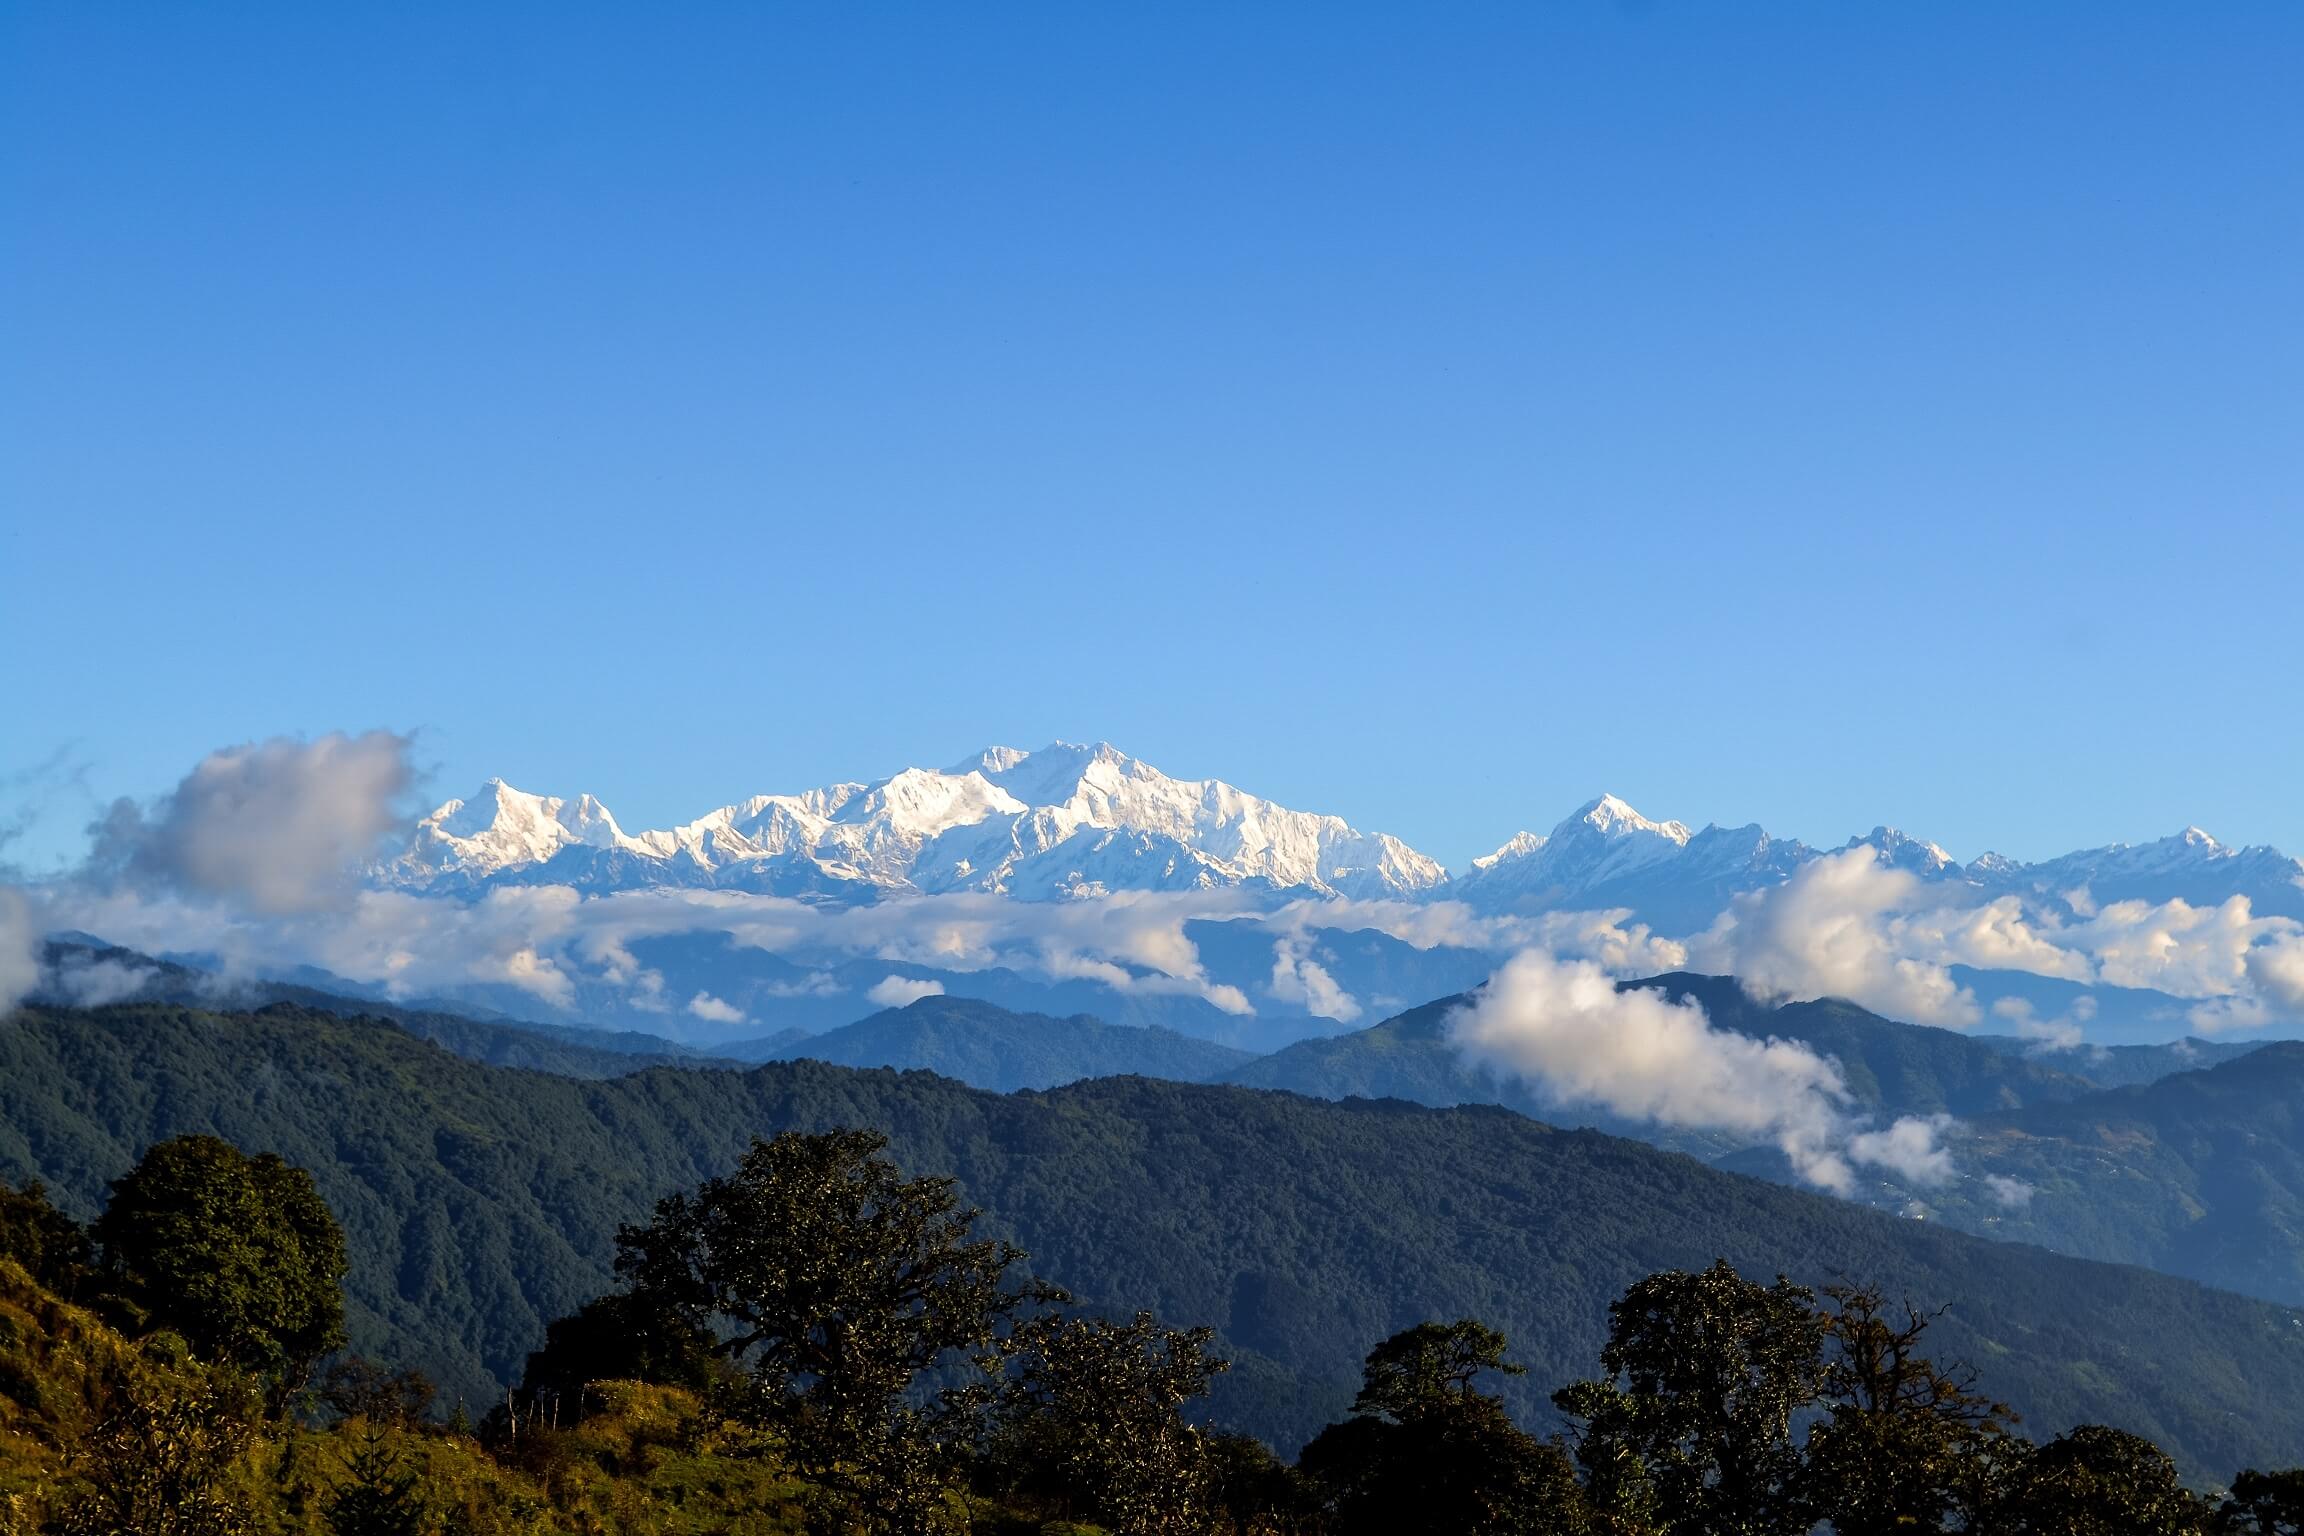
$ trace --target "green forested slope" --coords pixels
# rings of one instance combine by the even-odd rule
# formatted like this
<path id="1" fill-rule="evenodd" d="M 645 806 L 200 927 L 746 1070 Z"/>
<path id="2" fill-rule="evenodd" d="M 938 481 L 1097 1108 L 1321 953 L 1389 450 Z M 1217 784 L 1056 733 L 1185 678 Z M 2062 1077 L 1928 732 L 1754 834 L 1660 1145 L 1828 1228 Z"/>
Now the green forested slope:
<path id="1" fill-rule="evenodd" d="M 1111 1025 L 1086 1014 L 1065 1018 L 1018 1012 L 976 999 L 934 995 L 825 1033 L 786 1043 L 765 1059 L 807 1059 L 848 1066 L 928 1070 L 978 1087 L 1000 1091 L 1050 1087 L 1091 1077 L 1134 1074 L 1184 1081 L 1205 1081 L 1252 1060 L 1250 1053 L 1155 1026 Z"/>
<path id="2" fill-rule="evenodd" d="M 466 1395 L 490 1391 L 541 1338 L 543 1324 L 605 1286 L 614 1230 L 664 1193 L 726 1169 L 749 1137 L 783 1128 L 880 1127 L 910 1170 L 952 1173 L 1045 1273 L 1102 1309 L 1153 1308 L 1177 1323 L 1210 1322 L 1243 1363 L 1226 1381 L 1218 1412 L 1287 1446 L 1338 1413 L 1370 1344 L 1416 1319 L 1476 1315 L 1505 1330 L 1529 1370 L 1520 1405 L 1590 1368 L 1610 1299 L 1647 1272 L 1726 1258 L 1750 1274 L 1864 1278 L 1947 1311 L 1939 1348 L 1968 1358 L 2043 1431 L 2098 1418 L 2153 1436 L 2191 1465 L 2216 1471 L 2288 1458 L 2304 1439 L 2304 1319 L 2175 1279 L 1999 1245 L 1722 1172 L 1635 1143 L 1548 1128 L 1497 1109 L 1433 1111 L 1398 1103 L 1327 1103 L 1229 1088 L 1110 1078 L 1044 1094 L 993 1095 L 930 1076 L 791 1063 L 743 1073 L 660 1070 L 598 1082 L 487 1068 L 451 1056 L 386 1024 L 279 1007 L 244 1016 L 127 1006 L 85 1013 L 28 1008 L 0 1029 L 0 1178 L 44 1177 L 84 1215 L 149 1141 L 205 1130 L 309 1167 L 348 1231 L 354 1342 L 368 1352 L 437 1370 Z"/>
<path id="3" fill-rule="evenodd" d="M 2021 1181 L 2030 1192 L 2018 1207 L 1998 1213 L 2007 1234 L 2070 1252 L 2142 1264 L 2286 1303 L 2304 1303 L 2304 1042 L 2274 1042 L 2222 1065 L 2065 1102 L 1983 1117 L 1963 1127 L 1959 1155 L 1978 1169 Z"/>

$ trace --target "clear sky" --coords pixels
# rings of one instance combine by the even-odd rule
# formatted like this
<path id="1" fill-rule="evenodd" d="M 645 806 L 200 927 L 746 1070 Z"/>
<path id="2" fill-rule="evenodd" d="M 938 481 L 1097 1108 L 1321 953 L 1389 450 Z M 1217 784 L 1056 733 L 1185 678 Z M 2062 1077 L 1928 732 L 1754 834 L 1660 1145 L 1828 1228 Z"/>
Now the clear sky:
<path id="1" fill-rule="evenodd" d="M 2304 6 L 2280 3 L 1522 3 L 1503 5 L 21 4 L 0 9 L 0 784 L 46 819 L 16 854 L 55 858 L 99 796 L 157 793 L 212 747 L 279 733 L 418 727 L 443 796 L 498 773 L 529 789 L 599 793 L 631 827 L 681 820 L 741 795 L 951 761 L 986 743 L 1108 738 L 1152 762 L 1392 831 L 1454 864 L 1607 788 L 1654 815 L 1745 822 L 1828 843 L 1887 819 L 1954 849 L 2035 856 L 2184 825 L 2304 852 Z"/>

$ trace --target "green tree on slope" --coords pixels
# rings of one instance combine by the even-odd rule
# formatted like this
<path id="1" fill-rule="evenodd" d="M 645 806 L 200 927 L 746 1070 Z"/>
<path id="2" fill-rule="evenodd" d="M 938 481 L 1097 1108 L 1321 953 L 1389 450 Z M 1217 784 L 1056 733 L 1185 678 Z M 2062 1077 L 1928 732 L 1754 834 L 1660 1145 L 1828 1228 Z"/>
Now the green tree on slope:
<path id="1" fill-rule="evenodd" d="M 903 1536 L 942 1527 L 949 1483 L 981 1435 L 995 1380 L 1014 1346 L 1013 1325 L 1027 1305 L 1059 1294 L 1008 1276 L 1023 1254 L 1005 1243 L 973 1237 L 977 1211 L 959 1207 L 950 1178 L 907 1179 L 882 1154 L 887 1139 L 875 1132 L 846 1130 L 755 1140 L 732 1174 L 659 1202 L 653 1222 L 620 1231 L 618 1267 L 636 1296 L 715 1326 L 723 1351 L 748 1373 L 731 1406 L 742 1420 L 775 1434 L 802 1475 L 841 1498 L 839 1518 Z"/>
<path id="2" fill-rule="evenodd" d="M 269 1383 L 276 1400 L 303 1385 L 320 1359 L 344 1343 L 342 1286 L 347 1264 L 343 1235 L 308 1173 L 270 1154 L 251 1158 L 214 1136 L 182 1136 L 153 1146 L 130 1172 L 114 1182 L 109 1205 L 93 1230 L 115 1282 L 156 1326 L 179 1333 L 202 1358 L 253 1372 Z"/>

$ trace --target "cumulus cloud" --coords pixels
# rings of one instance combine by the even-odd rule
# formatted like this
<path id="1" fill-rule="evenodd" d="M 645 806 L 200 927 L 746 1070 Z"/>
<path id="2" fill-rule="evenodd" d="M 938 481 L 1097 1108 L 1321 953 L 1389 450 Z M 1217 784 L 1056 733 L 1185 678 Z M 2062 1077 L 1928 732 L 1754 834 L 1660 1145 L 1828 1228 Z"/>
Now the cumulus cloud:
<path id="1" fill-rule="evenodd" d="M 2258 942 L 2304 932 L 2304 928 L 2287 918 L 2255 916 L 2246 896 L 2235 896 L 2220 904 L 2201 908 L 2179 899 L 2156 904 L 2135 900 L 2112 903 L 2065 932 L 2067 942 L 2093 956 L 2098 980 L 2110 985 L 2158 990 L 2189 999 L 2230 996 L 2242 991 L 2249 977 L 2249 955 Z"/>
<path id="2" fill-rule="evenodd" d="M 2055 1052 L 2075 1050 L 2084 1045 L 2086 1024 L 2097 1014 L 2097 1004 L 2092 997 L 2083 995 L 2074 999 L 2066 1012 L 2054 1018 L 2041 1018 L 2031 1001 L 2016 997 L 2003 997 L 1992 1003 L 1991 1011 L 1994 1018 L 2007 1025 L 2018 1037 L 2034 1042 L 2034 1052 Z"/>
<path id="3" fill-rule="evenodd" d="M 761 989 L 767 996 L 780 999 L 838 996 L 845 990 L 838 978 L 828 972 L 812 971 L 799 978 L 769 983 Z"/>
<path id="4" fill-rule="evenodd" d="M 687 1011 L 699 1019 L 721 1024 L 735 1024 L 744 1022 L 746 1016 L 742 1010 L 707 992 L 700 991 L 688 1002 Z"/>
<path id="5" fill-rule="evenodd" d="M 2000 1175 L 1987 1175 L 1982 1179 L 1987 1191 L 1997 1204 L 2007 1209 L 2021 1209 L 2028 1206 L 2035 1192 L 2034 1187 L 2022 1180 Z"/>
<path id="6" fill-rule="evenodd" d="M 1632 922 L 1630 908 L 1555 912 L 1532 916 L 1479 914 L 1464 903 L 1446 900 L 1427 902 L 1310 898 L 1288 902 L 1259 920 L 1280 935 L 1303 940 L 1317 930 L 1371 930 L 1424 950 L 1447 947 L 1502 953 L 1537 947 L 1568 957 L 1592 959 L 1623 978 L 1651 976 L 1685 968 L 1690 955 L 1685 944 L 1655 935 L 1646 924 Z"/>
<path id="7" fill-rule="evenodd" d="M 1976 999 L 1951 973 L 1954 966 L 2025 973 L 2086 984 L 2153 990 L 2196 1002 L 2188 1017 L 2202 1030 L 2249 1028 L 2304 1016 L 2304 925 L 2284 917 L 2255 915 L 2245 895 L 2212 905 L 2128 900 L 2099 906 L 2084 887 L 2063 893 L 2070 921 L 2012 895 L 1961 904 L 1956 891 L 1879 863 L 1871 847 L 1861 846 L 1813 860 L 1780 886 L 1737 896 L 1710 929 L 1690 942 L 1693 963 L 1703 969 L 1738 975 L 1758 995 L 1796 999 L 1839 995 L 1896 1019 L 1965 1028 L 1981 1018 Z M 2090 1015 L 2075 1010 L 2056 1020 L 2038 1020 L 2028 1010 L 1999 1012 L 2021 1032 L 2055 1049 L 2079 1043 Z"/>
<path id="8" fill-rule="evenodd" d="M 660 971 L 652 969 L 642 969 L 630 976 L 627 1000 L 632 1007 L 645 1012 L 662 1014 L 669 1011 L 671 1004 L 665 993 L 665 979 Z M 610 980 L 619 978 L 603 977 Z"/>
<path id="9" fill-rule="evenodd" d="M 1944 1121 L 1908 1119 L 1877 1133 L 1853 1125 L 1838 1065 L 1797 1042 L 1755 1039 L 1715 1029 L 1694 1000 L 1674 1002 L 1652 989 L 1620 990 L 1605 970 L 1592 961 L 1565 961 L 1533 949 L 1514 957 L 1450 1020 L 1450 1035 L 1465 1052 L 1519 1078 L 1561 1105 L 1594 1104 L 1620 1115 L 1688 1129 L 1726 1132 L 1777 1145 L 1805 1181 L 1840 1194 L 1853 1189 L 1855 1162 L 1887 1167 L 1918 1183 L 1938 1180 L 1949 1174 L 1949 1159 L 1937 1145 Z"/>
<path id="10" fill-rule="evenodd" d="M 0 1017 L 10 1013 L 41 984 L 42 927 L 34 904 L 24 891 L 0 885 Z"/>
<path id="11" fill-rule="evenodd" d="M 1620 978 L 1641 978 L 1686 969 L 1690 955 L 1686 944 L 1654 935 L 1647 925 L 1630 921 L 1629 908 L 1603 911 L 1550 913 L 1525 921 L 1525 930 L 1510 936 L 1516 948 L 1538 947 L 1560 956 L 1589 959 Z"/>
<path id="12" fill-rule="evenodd" d="M 2248 952 L 2244 964 L 2245 975 L 2256 991 L 2273 1004 L 2298 1015 L 2304 1015 L 2304 936 L 2285 934 L 2271 942 L 2254 947 Z"/>
<path id="13" fill-rule="evenodd" d="M 1294 900 L 1266 912 L 1253 891 L 1113 893 L 1069 902 L 1021 902 L 986 892 L 903 896 L 846 908 L 729 890 L 646 890 L 585 897 L 557 885 L 500 889 L 476 901 L 363 888 L 356 875 L 407 813 L 413 774 L 407 737 L 378 731 L 232 747 L 208 756 L 167 795 L 145 807 L 121 803 L 96 827 L 97 849 L 85 877 L 42 884 L 48 927 L 81 926 L 136 948 L 210 950 L 235 974 L 310 964 L 407 998 L 480 986 L 511 987 L 555 1010 L 588 1004 L 678 1016 L 692 990 L 640 963 L 632 945 L 666 935 L 713 932 L 805 968 L 740 996 L 757 1007 L 766 995 L 825 996 L 845 990 L 832 971 L 861 957 L 893 966 L 972 972 L 1004 967 L 1053 980 L 1083 979 L 1125 994 L 1194 997 L 1235 1015 L 1254 1011 L 1246 989 L 1338 1022 L 1361 1022 L 1399 980 L 1361 981 L 1322 947 L 1322 930 L 1372 930 L 1420 949 L 1457 948 L 1489 956 L 1538 949 L 1624 978 L 1692 968 L 1738 975 L 1757 995 L 1798 998 L 1840 994 L 1897 1019 L 1967 1027 L 1984 1013 L 1952 968 L 1966 966 L 2165 991 L 2194 1003 L 2193 1028 L 2241 1029 L 2304 1016 L 2304 923 L 2255 916 L 2243 898 L 2213 906 L 2128 901 L 2099 906 L 2081 889 L 2037 911 L 2016 895 L 1995 898 L 1884 866 L 1868 845 L 1816 859 L 1779 887 L 1738 897 L 1708 931 L 1685 942 L 1660 937 L 1623 910 L 1484 917 L 1458 902 Z M 1273 958 L 1220 980 L 1204 965 L 1189 925 L 1210 918 L 1260 924 Z M 2076 1010 L 2052 1021 L 2002 1012 L 2006 1024 L 2049 1049 L 2078 1043 L 2088 1019 Z M 0 923 L 0 1000 L 25 993 L 28 948 Z M 131 979 L 90 974 L 78 983 L 94 997 Z"/>
<path id="14" fill-rule="evenodd" d="M 1911 873 L 1878 864 L 1875 850 L 1865 844 L 1806 863 L 1782 886 L 1739 895 L 1711 929 L 1690 945 L 1700 967 L 1736 975 L 1758 994 L 1803 999 L 1837 995 L 1899 1020 L 1965 1027 L 1980 1017 L 1974 996 L 1955 982 L 1942 960 L 1908 953 L 1898 914 L 1913 901 L 1919 882 Z"/>
<path id="15" fill-rule="evenodd" d="M 1303 1006 L 1308 1013 L 1347 1024 L 1359 1018 L 1364 1011 L 1359 1001 L 1337 983 L 1324 966 L 1310 956 L 1308 945 L 1300 940 L 1283 939 L 1274 945 L 1274 962 L 1268 989 L 1274 999 Z"/>
<path id="16" fill-rule="evenodd" d="M 1847 1139 L 1847 1155 L 1852 1162 L 1882 1168 L 1913 1184 L 1933 1187 L 1950 1181 L 1955 1172 L 1951 1153 L 1941 1140 L 1954 1123 L 1948 1114 L 1901 1117 L 1886 1129 L 1858 1132 Z"/>
<path id="17" fill-rule="evenodd" d="M 891 974 L 868 989 L 865 995 L 870 1002 L 885 1008 L 900 1008 L 927 997 L 943 995 L 946 990 L 942 982 L 931 979 L 917 979 Z"/>
<path id="18" fill-rule="evenodd" d="M 149 807 L 118 800 L 93 828 L 95 869 L 194 894 L 234 899 L 261 913 L 280 915 L 340 906 L 350 897 L 354 872 L 413 811 L 408 799 L 416 783 L 408 737 L 382 730 L 354 736 L 336 733 L 308 742 L 282 738 L 220 750 L 203 759 L 173 790 Z"/>

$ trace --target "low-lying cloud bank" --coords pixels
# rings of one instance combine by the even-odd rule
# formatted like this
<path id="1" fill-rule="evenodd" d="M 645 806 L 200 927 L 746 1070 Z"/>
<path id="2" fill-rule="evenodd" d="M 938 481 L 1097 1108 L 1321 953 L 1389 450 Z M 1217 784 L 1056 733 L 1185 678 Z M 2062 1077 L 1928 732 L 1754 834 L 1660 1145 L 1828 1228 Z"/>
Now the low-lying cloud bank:
<path id="1" fill-rule="evenodd" d="M 1457 1046 L 1562 1106 L 1595 1106 L 1616 1115 L 1694 1131 L 1716 1131 L 1781 1148 L 1802 1180 L 1838 1194 L 1853 1191 L 1857 1165 L 1876 1166 L 1924 1188 L 1949 1181 L 1953 1162 L 1940 1140 L 1950 1121 L 1907 1117 L 1884 1129 L 1869 1129 L 1852 1118 L 1846 1085 L 1839 1066 L 1798 1042 L 1756 1039 L 1713 1028 L 1700 1005 L 1647 989 L 1620 990 L 1609 973 L 1591 961 L 1565 961 L 1533 949 L 1514 957 L 1448 1023 Z"/>
<path id="2" fill-rule="evenodd" d="M 820 996 L 841 988 L 823 967 L 861 959 L 963 972 L 1003 966 L 1052 981 L 1089 980 L 1126 994 L 1189 997 L 1236 1017 L 1265 1009 L 1362 1024 L 1401 1000 L 1373 995 L 1325 947 L 1336 931 L 1375 930 L 1421 950 L 1451 947 L 1490 956 L 1535 951 L 1625 978 L 1688 968 L 1735 976 L 1770 998 L 1845 997 L 1896 1019 L 1968 1028 L 1988 1012 L 1953 969 L 2015 971 L 2082 984 L 2153 989 L 2188 1001 L 2195 1030 L 2245 1029 L 2304 1015 L 2304 923 L 2255 915 L 2243 897 L 2212 906 L 2131 901 L 2099 906 L 2083 891 L 2064 893 L 2062 913 L 1919 879 L 1860 846 L 1812 861 L 1781 886 L 1737 897 L 1707 930 L 1683 941 L 1656 934 L 1623 910 L 1495 917 L 1451 901 L 1296 900 L 1269 909 L 1247 892 L 1127 893 L 1060 903 L 1023 903 L 984 893 L 902 897 L 847 909 L 722 890 L 650 890 L 589 897 L 562 886 L 505 888 L 471 901 L 368 888 L 358 872 L 407 828 L 418 775 L 408 735 L 376 731 L 239 745 L 209 755 L 158 801 L 114 804 L 92 828 L 92 857 L 75 875 L 0 894 L 0 1008 L 37 986 L 40 933 L 77 927 L 144 951 L 198 951 L 246 974 L 310 965 L 405 998 L 503 986 L 556 1011 L 613 997 L 642 1013 L 730 1026 L 743 1021 L 735 1001 L 683 986 L 640 961 L 633 945 L 676 935 L 709 935 L 792 960 L 804 969 L 759 988 L 762 998 Z M 1189 928 L 1203 919 L 1255 923 L 1269 942 L 1268 961 L 1212 976 Z M 2049 1021 L 2002 1011 L 2001 1022 L 2052 1047 L 2077 1042 L 2089 1020 L 2079 1007 Z M 130 977 L 78 975 L 74 997 L 115 994 Z"/>
<path id="3" fill-rule="evenodd" d="M 2077 891 L 2078 922 L 2030 910 L 2014 895 L 1961 904 L 1958 891 L 1880 863 L 1873 848 L 1864 846 L 1817 858 L 1779 887 L 1738 895 L 1712 927 L 1688 942 L 1689 963 L 1701 971 L 1736 975 L 1758 996 L 1797 1000 L 1841 996 L 1894 1019 L 1957 1028 L 1972 1027 L 1985 1016 L 1975 994 L 1956 980 L 1951 967 L 2020 972 L 2083 984 L 2154 990 L 2194 1002 L 2186 1020 L 2204 1032 L 2263 1026 L 2279 1014 L 2304 1015 L 2304 925 L 2285 917 L 2257 917 L 2243 895 L 2214 906 L 2134 900 L 2096 907 Z"/>

